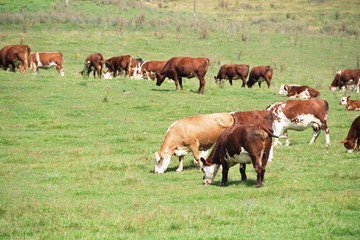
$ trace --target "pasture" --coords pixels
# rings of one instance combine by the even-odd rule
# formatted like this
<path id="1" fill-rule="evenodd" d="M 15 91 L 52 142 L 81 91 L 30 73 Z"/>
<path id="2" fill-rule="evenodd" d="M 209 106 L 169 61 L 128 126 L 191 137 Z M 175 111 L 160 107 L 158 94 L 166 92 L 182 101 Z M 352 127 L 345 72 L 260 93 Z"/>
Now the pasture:
<path id="1" fill-rule="evenodd" d="M 340 142 L 346 135 L 352 122 L 360 112 L 349 112 L 338 103 L 343 93 L 329 91 L 328 87 L 338 69 L 359 67 L 360 51 L 358 1 L 347 1 L 346 5 L 338 1 L 289 1 L 286 5 L 279 1 L 210 1 L 198 1 L 198 30 L 194 33 L 192 22 L 192 1 L 166 1 L 162 4 L 145 1 L 71 1 L 67 9 L 62 1 L 34 1 L 32 6 L 21 6 L 21 0 L 0 5 L 0 46 L 23 43 L 30 45 L 32 51 L 63 51 L 65 77 L 60 77 L 55 70 L 40 70 L 39 75 L 0 71 L 0 239 L 267 239 L 358 239 L 360 235 L 360 153 L 348 154 Z M 290 147 L 276 146 L 274 152 L 274 160 L 268 164 L 264 188 L 254 188 L 256 176 L 252 166 L 247 167 L 248 182 L 241 182 L 237 165 L 229 170 L 229 186 L 219 187 L 221 174 L 217 176 L 213 185 L 202 186 L 202 173 L 193 165 L 191 154 L 185 157 L 185 171 L 176 173 L 177 161 L 174 157 L 166 174 L 154 175 L 154 152 L 159 149 L 167 129 L 175 120 L 191 115 L 211 113 L 264 109 L 273 102 L 287 100 L 278 94 L 279 86 L 285 83 L 302 84 L 317 88 L 330 105 L 328 124 L 330 130 L 331 146 L 326 150 L 324 136 L 322 132 L 314 145 L 308 145 L 312 135 L 311 128 L 302 132 L 289 131 Z M 174 83 L 166 81 L 159 87 L 152 81 L 131 79 L 122 77 L 111 80 L 84 78 L 79 74 L 86 56 L 94 52 L 101 52 L 105 58 L 128 54 L 148 60 L 165 60 L 173 56 L 207 56 L 211 62 L 206 78 L 204 95 L 195 94 L 199 84 L 197 79 L 186 79 L 183 84 L 185 90 L 176 92 Z M 247 63 L 252 67 L 256 65 L 271 65 L 274 69 L 271 87 L 241 88 L 241 81 L 235 81 L 232 88 L 228 82 L 221 86 L 215 84 L 213 77 L 223 63 Z M 353 99 L 360 99 L 360 94 L 346 93 Z M 237 6 L 240 14 L 236 11 L 230 6 Z"/>

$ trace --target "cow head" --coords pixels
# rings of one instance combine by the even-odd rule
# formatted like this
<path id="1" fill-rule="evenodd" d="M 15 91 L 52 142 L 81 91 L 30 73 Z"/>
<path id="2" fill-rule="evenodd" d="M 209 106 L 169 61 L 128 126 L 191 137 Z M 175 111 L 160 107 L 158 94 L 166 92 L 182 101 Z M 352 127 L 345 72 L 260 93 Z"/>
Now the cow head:
<path id="1" fill-rule="evenodd" d="M 283 85 L 280 86 L 279 93 L 281 95 L 287 95 L 288 93 L 288 85 L 281 84 Z"/>
<path id="2" fill-rule="evenodd" d="M 156 73 L 156 77 L 157 81 L 156 80 L 156 85 L 159 86 L 162 84 L 165 79 L 165 76 L 163 76 L 158 73 Z"/>
<path id="3" fill-rule="evenodd" d="M 220 167 L 220 165 L 218 164 L 214 164 L 203 158 L 200 159 L 203 164 L 202 169 L 203 175 L 204 173 L 203 179 L 203 183 L 206 185 L 211 184 L 217 173 Z"/>
<path id="4" fill-rule="evenodd" d="M 347 105 L 347 103 L 350 98 L 350 96 L 346 97 L 345 96 L 341 98 L 339 104 L 340 105 Z"/>
<path id="5" fill-rule="evenodd" d="M 160 174 L 164 173 L 167 169 L 170 163 L 171 155 L 164 157 L 161 153 L 157 152 L 155 154 L 155 168 L 154 172 L 156 173 L 160 173 Z"/>
<path id="6" fill-rule="evenodd" d="M 357 147 L 357 143 L 358 139 L 357 138 L 355 139 L 345 139 L 340 142 L 343 143 L 345 148 L 346 148 L 349 153 L 352 153 Z"/>

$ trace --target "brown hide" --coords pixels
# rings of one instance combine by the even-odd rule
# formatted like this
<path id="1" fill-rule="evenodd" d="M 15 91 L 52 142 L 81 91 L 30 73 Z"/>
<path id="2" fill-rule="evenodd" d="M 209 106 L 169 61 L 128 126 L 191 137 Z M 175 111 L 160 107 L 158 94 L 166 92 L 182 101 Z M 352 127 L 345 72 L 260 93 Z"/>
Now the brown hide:
<path id="1" fill-rule="evenodd" d="M 95 79 L 96 75 L 97 74 L 100 79 L 102 75 L 104 62 L 105 62 L 103 57 L 101 53 L 94 53 L 87 56 L 84 63 L 84 70 L 80 72 L 83 76 L 86 73 L 88 78 L 90 74 L 93 70 L 93 75 Z M 86 68 L 86 71 L 85 70 Z"/>
<path id="2" fill-rule="evenodd" d="M 130 73 L 130 68 L 132 59 L 130 55 L 125 55 L 123 56 L 119 56 L 110 58 L 105 61 L 105 64 L 108 69 L 108 72 L 112 72 L 113 73 L 113 77 L 115 77 L 118 75 L 118 71 L 120 71 L 124 70 L 125 72 L 125 76 L 128 76 Z"/>
<path id="3" fill-rule="evenodd" d="M 61 52 L 34 52 L 30 54 L 31 62 L 31 68 L 32 68 L 34 72 L 38 72 L 38 68 L 47 68 L 51 65 L 49 64 L 54 64 L 54 66 L 60 73 L 64 71 L 62 66 L 63 62 L 63 57 Z"/>
<path id="4" fill-rule="evenodd" d="M 209 59 L 207 58 L 178 57 L 170 58 L 160 71 L 156 75 L 157 81 L 155 85 L 160 86 L 166 77 L 175 80 L 176 89 L 177 91 L 180 84 L 181 91 L 183 89 L 182 84 L 182 77 L 191 78 L 196 76 L 199 80 L 200 84 L 198 91 L 198 93 L 203 94 L 205 85 L 205 76 L 208 69 Z"/>
<path id="5" fill-rule="evenodd" d="M 232 82 L 233 78 L 235 80 L 240 78 L 243 82 L 241 87 L 245 87 L 246 81 L 246 79 L 249 73 L 249 65 L 245 64 L 226 64 L 222 65 L 216 77 L 214 75 L 215 81 L 220 81 L 224 79 L 229 79 L 229 82 L 232 86 Z"/>
<path id="6" fill-rule="evenodd" d="M 294 97 L 298 98 L 299 95 L 306 91 L 309 93 L 309 97 L 312 99 L 315 98 L 319 98 L 320 96 L 320 92 L 308 86 L 299 86 L 285 85 L 285 87 L 288 93 L 287 96 L 290 97 Z"/>
<path id="7" fill-rule="evenodd" d="M 344 143 L 344 147 L 349 150 L 351 151 L 355 150 L 359 150 L 360 140 L 360 116 L 353 121 L 353 122 L 350 128 L 347 136 L 346 139 L 342 140 L 341 143 Z"/>
<path id="8" fill-rule="evenodd" d="M 141 69 L 140 73 L 145 79 L 145 75 L 148 79 L 154 80 L 156 77 L 156 73 L 158 73 L 166 63 L 168 61 L 146 61 L 141 65 Z"/>
<path id="9" fill-rule="evenodd" d="M 359 85 L 360 73 L 360 69 L 344 69 L 346 70 L 341 70 L 335 74 L 335 75 L 334 79 L 330 86 L 330 90 L 332 88 L 338 87 L 339 89 L 340 90 L 343 86 L 351 84 L 350 83 L 352 80 L 354 85 Z"/>
<path id="10" fill-rule="evenodd" d="M 27 45 L 9 45 L 11 46 L 6 46 L 1 49 L 0 52 L 0 64 L 3 69 L 6 70 L 10 67 L 11 71 L 15 72 L 16 67 L 18 66 L 20 71 L 26 73 L 30 62 L 30 54 L 31 50 L 29 46 Z"/>
<path id="11" fill-rule="evenodd" d="M 273 69 L 269 66 L 256 66 L 255 68 L 254 66 L 250 72 L 249 79 L 247 83 L 247 85 L 250 89 L 257 81 L 259 86 L 260 88 L 261 86 L 261 81 L 263 78 L 266 82 L 269 89 L 270 86 L 273 73 Z"/>

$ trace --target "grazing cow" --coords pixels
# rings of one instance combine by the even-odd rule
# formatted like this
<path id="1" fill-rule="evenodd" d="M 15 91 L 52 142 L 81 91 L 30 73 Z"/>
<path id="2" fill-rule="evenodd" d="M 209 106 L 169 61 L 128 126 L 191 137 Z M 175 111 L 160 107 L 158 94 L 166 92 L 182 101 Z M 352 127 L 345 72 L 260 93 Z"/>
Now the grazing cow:
<path id="1" fill-rule="evenodd" d="M 223 131 L 207 159 L 201 158 L 203 165 L 202 171 L 204 172 L 204 184 L 211 184 L 221 165 L 222 167 L 222 175 L 221 186 L 227 185 L 229 168 L 239 163 L 241 165 L 240 169 L 241 177 L 243 181 L 247 180 L 246 171 L 246 164 L 252 164 L 257 174 L 256 186 L 259 187 L 263 184 L 266 167 L 270 154 L 272 146 L 272 137 L 274 137 L 272 130 L 262 125 L 235 125 Z"/>
<path id="2" fill-rule="evenodd" d="M 354 151 L 354 150 L 359 151 L 360 139 L 360 116 L 353 121 L 347 136 L 346 139 L 342 140 L 341 143 L 344 143 L 344 146 L 350 153 Z"/>
<path id="3" fill-rule="evenodd" d="M 134 57 L 131 61 L 130 68 L 129 76 L 133 79 L 140 79 L 141 77 L 141 73 L 140 73 L 142 62 L 143 64 L 143 60 L 140 58 L 134 59 Z"/>
<path id="4" fill-rule="evenodd" d="M 80 72 L 83 76 L 86 74 L 88 78 L 90 74 L 93 70 L 93 75 L 95 79 L 96 77 L 96 73 L 100 79 L 102 75 L 104 62 L 105 62 L 103 57 L 101 53 L 94 53 L 87 56 L 84 63 L 84 69 Z"/>
<path id="5" fill-rule="evenodd" d="M 339 70 L 335 75 L 334 79 L 329 88 L 330 88 L 331 91 L 335 91 L 337 86 L 339 89 L 340 90 L 345 90 L 345 87 L 349 85 L 354 85 L 354 90 L 358 93 L 359 93 L 360 79 L 360 69 L 347 69 L 343 70 Z"/>
<path id="6" fill-rule="evenodd" d="M 174 57 L 169 59 L 163 67 L 156 75 L 157 81 L 155 85 L 160 86 L 165 79 L 167 77 L 174 80 L 176 86 L 176 90 L 178 90 L 178 85 L 180 85 L 181 90 L 183 90 L 182 81 L 182 77 L 191 78 L 196 76 L 200 80 L 200 85 L 197 93 L 203 94 L 204 90 L 205 82 L 205 76 L 207 72 L 208 68 L 209 60 L 208 58 L 203 58 L 181 57 Z"/>
<path id="7" fill-rule="evenodd" d="M 62 66 L 63 62 L 63 57 L 61 52 L 34 52 L 30 54 L 31 60 L 30 67 L 34 72 L 36 75 L 39 71 L 39 68 L 47 69 L 53 67 L 55 67 L 62 77 L 63 75 L 64 77 L 64 71 Z"/>
<path id="8" fill-rule="evenodd" d="M 29 46 L 27 45 L 9 45 L 11 46 L 6 46 L 1 49 L 0 52 L 0 67 L 4 69 L 6 71 L 9 67 L 11 71 L 15 72 L 16 67 L 19 67 L 20 72 L 22 72 L 26 73 L 30 62 L 30 54 L 31 50 Z"/>
<path id="9" fill-rule="evenodd" d="M 179 165 L 176 171 L 183 171 L 183 157 L 191 151 L 193 153 L 194 159 L 200 166 L 200 156 L 206 157 L 208 150 L 213 146 L 220 135 L 225 129 L 233 125 L 246 124 L 250 124 L 260 122 L 271 129 L 272 125 L 272 114 L 268 111 L 262 110 L 260 111 L 251 111 L 228 113 L 218 113 L 192 116 L 181 119 L 175 122 L 168 128 L 159 152 L 155 152 L 155 173 L 164 173 L 170 163 L 171 156 L 173 155 L 179 157 Z"/>
<path id="10" fill-rule="evenodd" d="M 279 92 L 280 95 L 285 95 L 289 97 L 290 98 L 308 99 L 319 98 L 320 96 L 320 92 L 312 88 L 307 86 L 291 85 L 285 85 L 283 83 L 280 87 Z"/>
<path id="11" fill-rule="evenodd" d="M 339 104 L 342 105 L 346 105 L 346 109 L 349 111 L 360 111 L 360 100 L 350 100 L 350 96 L 346 97 L 342 97 L 340 100 Z"/>
<path id="12" fill-rule="evenodd" d="M 270 86 L 273 73 L 273 69 L 269 66 L 255 66 L 257 67 L 253 67 L 250 72 L 249 79 L 247 82 L 247 85 L 250 89 L 257 81 L 259 86 L 260 88 L 261 86 L 261 82 L 265 80 L 269 89 Z"/>
<path id="13" fill-rule="evenodd" d="M 229 79 L 229 82 L 232 86 L 232 80 L 235 79 L 233 80 L 241 79 L 243 83 L 242 82 L 242 87 L 245 87 L 246 81 L 246 79 L 249 73 L 249 65 L 245 64 L 226 64 L 222 65 L 217 75 L 218 76 L 214 76 L 215 81 L 217 82 L 223 80 Z"/>
<path id="14" fill-rule="evenodd" d="M 265 108 L 270 111 L 274 114 L 274 120 L 273 125 L 274 135 L 279 136 L 283 134 L 286 141 L 286 147 L 289 143 L 287 131 L 288 129 L 301 131 L 306 129 L 312 127 L 314 132 L 311 140 L 308 144 L 313 144 L 321 132 L 321 128 L 325 134 L 326 145 L 328 148 L 330 144 L 329 129 L 327 125 L 328 112 L 329 106 L 327 100 L 312 99 L 307 100 L 289 100 L 281 102 L 277 102 Z M 282 144 L 276 138 L 273 145 Z"/>
<path id="15" fill-rule="evenodd" d="M 118 75 L 118 71 L 120 71 L 120 73 L 123 69 L 125 72 L 125 76 L 127 76 L 130 74 L 132 57 L 129 55 L 125 55 L 121 56 L 113 57 L 111 58 L 106 60 L 105 63 L 106 67 L 108 68 L 107 72 L 113 73 L 113 77 L 115 77 Z"/>
<path id="16" fill-rule="evenodd" d="M 166 63 L 168 61 L 145 61 L 141 66 L 140 75 L 144 78 L 155 80 L 156 76 L 156 73 L 158 73 Z"/>

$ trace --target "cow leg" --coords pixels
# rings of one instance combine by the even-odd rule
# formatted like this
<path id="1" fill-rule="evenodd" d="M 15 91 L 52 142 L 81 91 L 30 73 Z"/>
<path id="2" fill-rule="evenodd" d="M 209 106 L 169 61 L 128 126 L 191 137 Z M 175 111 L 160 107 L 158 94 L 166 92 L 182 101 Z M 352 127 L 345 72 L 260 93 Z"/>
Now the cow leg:
<path id="1" fill-rule="evenodd" d="M 253 166 L 257 174 L 256 188 L 257 187 L 261 187 L 262 185 L 262 180 L 265 172 L 263 170 L 262 166 L 262 162 L 261 160 L 262 158 L 254 156 L 251 156 L 252 160 Z"/>
<path id="2" fill-rule="evenodd" d="M 229 78 L 229 82 L 232 87 L 232 78 Z"/>
<path id="3" fill-rule="evenodd" d="M 203 94 L 205 85 L 205 81 L 204 77 L 200 77 L 199 75 L 198 79 L 199 77 L 200 85 L 198 91 L 199 94 Z"/>
<path id="4" fill-rule="evenodd" d="M 309 143 L 309 144 L 313 144 L 316 140 L 320 133 L 320 127 L 317 125 L 313 125 L 313 129 L 314 133 L 313 131 L 313 136 Z"/>
<path id="5" fill-rule="evenodd" d="M 179 159 L 179 164 L 177 169 L 176 172 L 180 172 L 183 171 L 183 164 L 184 156 L 180 156 Z"/>
<path id="6" fill-rule="evenodd" d="M 283 137 L 285 138 L 285 146 L 289 146 L 289 144 L 288 133 L 286 129 L 283 133 Z"/>
<path id="7" fill-rule="evenodd" d="M 243 83 L 242 84 L 242 88 L 245 88 L 246 80 L 247 79 L 241 78 Z"/>
<path id="8" fill-rule="evenodd" d="M 183 90 L 182 81 L 182 77 L 179 77 L 178 80 L 178 84 L 180 85 L 180 89 Z"/>
<path id="9" fill-rule="evenodd" d="M 242 181 L 246 181 L 247 180 L 246 171 L 246 164 L 240 164 L 240 166 L 239 170 L 241 175 L 241 179 Z"/>
<path id="10" fill-rule="evenodd" d="M 261 81 L 259 79 L 258 84 L 258 85 L 261 89 Z"/>
<path id="11" fill-rule="evenodd" d="M 270 87 L 270 80 L 268 79 L 266 79 L 266 82 L 269 90 Z"/>
<path id="12" fill-rule="evenodd" d="M 196 161 L 200 169 L 202 168 L 202 162 L 200 160 L 200 153 L 198 147 L 199 149 L 199 145 L 197 143 L 193 143 L 193 144 L 189 146 L 189 147 L 193 154 L 194 158 L 194 162 Z"/>
<path id="13" fill-rule="evenodd" d="M 221 184 L 219 185 L 224 186 L 227 184 L 228 180 L 228 174 L 229 168 L 227 164 L 227 163 L 223 164 L 222 165 L 222 177 Z"/>

